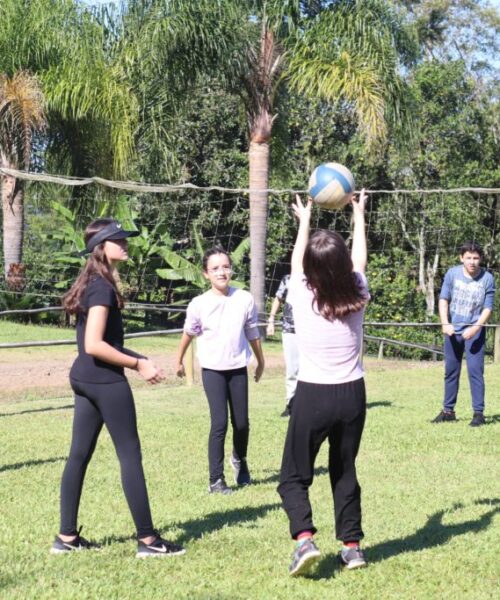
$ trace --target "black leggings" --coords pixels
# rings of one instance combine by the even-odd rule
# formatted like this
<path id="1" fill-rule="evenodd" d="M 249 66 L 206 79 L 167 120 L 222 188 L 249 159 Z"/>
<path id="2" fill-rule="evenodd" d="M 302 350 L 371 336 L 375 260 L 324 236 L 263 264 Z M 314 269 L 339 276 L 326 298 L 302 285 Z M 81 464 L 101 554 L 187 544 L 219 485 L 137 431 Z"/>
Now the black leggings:
<path id="1" fill-rule="evenodd" d="M 211 485 L 224 476 L 224 445 L 228 424 L 228 404 L 233 428 L 233 452 L 238 459 L 246 459 L 249 433 L 248 406 L 248 380 L 247 369 L 245 367 L 238 369 L 219 371 L 202 368 L 202 380 L 209 405 L 211 420 L 208 449 L 210 480 Z"/>
<path id="2" fill-rule="evenodd" d="M 296 538 L 299 533 L 307 530 L 315 532 L 309 495 L 309 488 L 313 482 L 315 458 L 325 438 L 329 443 L 329 473 L 334 502 L 336 537 L 342 541 L 359 541 L 363 536 L 361 525 L 361 489 L 357 480 L 355 464 L 363 430 L 366 412 L 366 399 L 364 379 L 340 384 L 316 384 L 299 381 L 290 418 L 281 467 L 279 490 L 289 520 L 291 537 Z"/>
<path id="3" fill-rule="evenodd" d="M 64 535 L 74 535 L 77 531 L 77 519 L 82 487 L 87 467 L 93 454 L 103 423 L 107 427 L 114 445 L 120 463 L 122 484 L 139 538 L 146 537 L 154 533 L 142 463 L 140 444 L 137 429 L 135 406 L 131 390 L 127 381 L 105 384 L 83 383 L 71 380 L 71 384 L 75 394 L 75 404 L 72 439 L 70 453 L 63 473 L 61 485 L 61 524 L 60 533 Z"/>

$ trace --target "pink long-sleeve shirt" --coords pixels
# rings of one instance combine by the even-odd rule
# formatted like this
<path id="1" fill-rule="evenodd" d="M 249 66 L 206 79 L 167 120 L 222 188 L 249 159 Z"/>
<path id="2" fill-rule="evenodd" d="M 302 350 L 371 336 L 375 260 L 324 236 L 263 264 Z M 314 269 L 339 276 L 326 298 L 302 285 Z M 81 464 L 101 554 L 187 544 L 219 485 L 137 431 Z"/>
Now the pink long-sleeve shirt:
<path id="1" fill-rule="evenodd" d="M 319 314 L 314 302 L 314 293 L 307 285 L 307 280 L 303 273 L 292 274 L 290 279 L 287 300 L 292 306 L 293 310 L 297 343 L 300 350 L 300 357 L 298 379 L 302 381 L 320 384 L 336 384 L 350 382 L 363 377 L 364 373 L 360 358 L 362 352 L 364 307 L 359 311 L 351 313 L 340 319 L 329 321 Z M 367 281 L 364 274 L 356 273 L 361 292 L 368 297 Z"/>

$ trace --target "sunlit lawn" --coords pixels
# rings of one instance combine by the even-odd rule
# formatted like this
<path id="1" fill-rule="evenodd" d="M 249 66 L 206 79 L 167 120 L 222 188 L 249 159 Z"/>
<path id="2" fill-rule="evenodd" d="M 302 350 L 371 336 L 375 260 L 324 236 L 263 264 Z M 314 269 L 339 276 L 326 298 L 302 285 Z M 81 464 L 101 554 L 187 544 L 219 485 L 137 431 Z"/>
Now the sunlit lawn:
<path id="1" fill-rule="evenodd" d="M 70 397 L 32 401 L 20 399 L 0 405 L 1 460 L 0 465 L 0 598 L 112 598 L 261 599 L 334 598 L 434 598 L 475 599 L 493 597 L 499 574 L 498 513 L 500 509 L 498 439 L 500 367 L 492 364 L 486 368 L 489 424 L 476 430 L 469 427 L 470 403 L 465 379 L 458 406 L 459 423 L 432 425 L 428 421 L 439 411 L 442 383 L 442 365 L 393 365 L 368 359 L 368 418 L 357 468 L 363 491 L 364 529 L 369 568 L 358 572 L 342 572 L 335 561 L 338 544 L 333 537 L 331 496 L 326 468 L 326 447 L 321 450 L 311 494 L 322 559 L 312 576 L 293 580 L 286 574 L 292 548 L 276 489 L 279 466 L 287 422 L 278 416 L 282 408 L 283 379 L 272 373 L 259 384 L 251 384 L 251 433 L 249 459 L 255 484 L 226 498 L 207 495 L 207 458 L 208 411 L 202 389 L 166 386 L 137 389 L 136 397 L 145 468 L 156 526 L 168 537 L 187 546 L 185 557 L 136 561 L 132 522 L 121 489 L 117 460 L 107 432 L 103 432 L 87 474 L 80 515 L 84 535 L 105 545 L 101 551 L 54 557 L 47 553 L 58 526 L 59 481 L 69 443 L 72 413 Z"/>

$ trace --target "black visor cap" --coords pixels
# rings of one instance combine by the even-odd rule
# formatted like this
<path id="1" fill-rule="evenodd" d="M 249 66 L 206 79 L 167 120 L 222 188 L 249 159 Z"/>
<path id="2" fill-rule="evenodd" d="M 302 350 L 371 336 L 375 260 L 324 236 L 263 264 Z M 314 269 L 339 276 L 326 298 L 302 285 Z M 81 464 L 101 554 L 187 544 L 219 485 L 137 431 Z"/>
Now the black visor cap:
<path id="1" fill-rule="evenodd" d="M 96 233 L 88 240 L 85 251 L 79 252 L 81 256 L 91 253 L 96 246 L 108 240 L 115 240 L 124 239 L 130 237 L 135 237 L 139 235 L 139 231 L 134 231 L 124 230 L 121 224 L 117 221 L 113 221 Z"/>

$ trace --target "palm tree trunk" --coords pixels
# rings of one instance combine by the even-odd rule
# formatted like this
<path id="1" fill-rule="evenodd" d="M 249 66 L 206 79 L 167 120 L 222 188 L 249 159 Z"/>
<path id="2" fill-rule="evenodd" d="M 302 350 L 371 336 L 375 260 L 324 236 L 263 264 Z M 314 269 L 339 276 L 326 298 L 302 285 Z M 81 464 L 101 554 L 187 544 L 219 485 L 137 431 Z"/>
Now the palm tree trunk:
<path id="1" fill-rule="evenodd" d="M 269 146 L 267 142 L 262 143 L 250 142 L 249 157 L 249 186 L 251 190 L 250 197 L 250 290 L 255 300 L 258 310 L 260 320 L 265 320 L 265 266 L 268 206 L 268 193 L 260 190 L 268 190 L 269 178 Z"/>
<path id="2" fill-rule="evenodd" d="M 0 178 L 0 183 L 2 200 L 3 222 L 3 239 L 4 273 L 7 279 L 11 265 L 19 265 L 22 261 L 22 254 L 24 227 L 24 193 L 23 186 L 18 183 L 15 177 L 3 175 Z"/>

